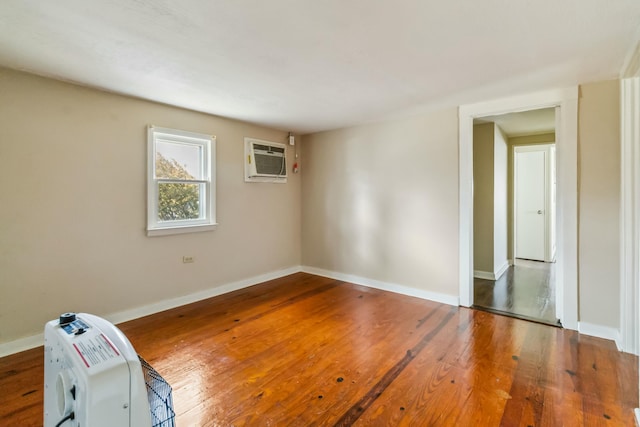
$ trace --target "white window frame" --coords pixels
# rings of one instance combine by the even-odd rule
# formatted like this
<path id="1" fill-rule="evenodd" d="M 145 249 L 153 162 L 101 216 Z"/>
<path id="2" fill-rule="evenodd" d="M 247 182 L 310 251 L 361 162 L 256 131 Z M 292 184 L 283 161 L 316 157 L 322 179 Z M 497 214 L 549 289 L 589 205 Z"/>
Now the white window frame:
<path id="1" fill-rule="evenodd" d="M 216 228 L 215 209 L 215 184 L 213 180 L 215 173 L 215 166 L 216 136 L 153 126 L 148 126 L 148 133 L 147 210 L 147 236 L 155 236 L 208 231 Z M 203 176 L 201 180 L 182 180 L 159 178 L 155 176 L 156 148 L 159 139 L 180 144 L 198 145 L 202 148 Z M 159 188 L 160 184 L 174 182 L 204 184 L 204 189 L 200 194 L 200 218 L 196 219 L 168 221 L 158 221 L 158 214 L 159 209 L 158 202 Z"/>

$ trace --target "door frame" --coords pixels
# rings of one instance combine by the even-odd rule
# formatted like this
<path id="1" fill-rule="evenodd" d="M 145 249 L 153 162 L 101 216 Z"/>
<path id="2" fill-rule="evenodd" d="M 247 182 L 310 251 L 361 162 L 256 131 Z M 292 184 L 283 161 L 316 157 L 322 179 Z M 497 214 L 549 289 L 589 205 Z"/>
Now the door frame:
<path id="1" fill-rule="evenodd" d="M 545 163 L 544 178 L 544 249 L 543 262 L 552 262 L 554 257 L 553 248 L 554 244 L 553 240 L 552 225 L 555 213 L 552 208 L 554 195 L 552 190 L 553 182 L 553 172 L 551 169 L 554 165 L 551 157 L 553 156 L 552 149 L 554 143 L 546 144 L 520 145 L 513 145 L 511 154 L 513 159 L 512 182 L 513 182 L 512 195 L 513 216 L 512 221 L 512 237 L 513 259 L 514 261 L 517 255 L 517 202 L 518 198 L 517 187 L 517 166 L 516 157 L 517 153 L 534 152 L 540 151 L 545 153 L 544 161 Z"/>
<path id="2" fill-rule="evenodd" d="M 620 240 L 621 244 L 620 311 L 620 345 L 623 351 L 638 355 L 640 351 L 640 326 L 639 328 L 640 285 L 640 199 L 637 195 L 640 188 L 640 77 L 625 78 L 620 81 L 621 115 L 621 215 Z"/>
<path id="3" fill-rule="evenodd" d="M 577 247 L 577 157 L 578 86 L 568 88 L 545 91 L 473 104 L 461 105 L 459 109 L 459 283 L 460 305 L 467 307 L 473 306 L 473 119 L 489 116 L 552 107 L 556 107 L 556 150 L 557 186 L 556 239 L 557 243 L 556 288 L 556 314 L 566 329 L 578 330 Z"/>

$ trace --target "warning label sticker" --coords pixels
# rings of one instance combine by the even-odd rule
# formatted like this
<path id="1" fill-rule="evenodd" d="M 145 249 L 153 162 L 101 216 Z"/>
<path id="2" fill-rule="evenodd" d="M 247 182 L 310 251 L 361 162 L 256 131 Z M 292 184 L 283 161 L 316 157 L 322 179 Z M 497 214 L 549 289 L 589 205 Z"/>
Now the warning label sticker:
<path id="1" fill-rule="evenodd" d="M 80 356 L 87 368 L 101 364 L 120 355 L 115 346 L 111 343 L 109 339 L 102 334 L 92 337 L 83 337 L 84 339 L 78 343 L 74 343 L 73 346 Z"/>

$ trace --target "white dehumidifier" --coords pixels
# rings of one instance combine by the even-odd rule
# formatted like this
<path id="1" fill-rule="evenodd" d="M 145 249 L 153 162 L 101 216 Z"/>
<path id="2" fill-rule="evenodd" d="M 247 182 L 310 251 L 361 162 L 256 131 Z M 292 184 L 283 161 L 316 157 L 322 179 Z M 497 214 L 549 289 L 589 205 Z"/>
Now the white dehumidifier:
<path id="1" fill-rule="evenodd" d="M 64 313 L 59 319 L 48 322 L 45 326 L 44 379 L 45 383 L 44 398 L 44 427 L 173 427 L 175 422 L 170 386 L 145 360 L 138 356 L 130 342 L 118 328 L 104 319 L 87 313 Z"/>

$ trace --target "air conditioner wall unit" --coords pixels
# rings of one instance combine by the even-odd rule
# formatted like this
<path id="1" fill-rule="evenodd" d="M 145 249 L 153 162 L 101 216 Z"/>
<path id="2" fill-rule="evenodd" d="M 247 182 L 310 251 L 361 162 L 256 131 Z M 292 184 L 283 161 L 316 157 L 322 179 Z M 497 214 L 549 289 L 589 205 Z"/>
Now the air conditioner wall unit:
<path id="1" fill-rule="evenodd" d="M 285 144 L 267 141 L 251 138 L 245 138 L 245 182 L 278 182 L 282 183 L 286 182 L 287 175 L 286 154 L 287 148 Z"/>

